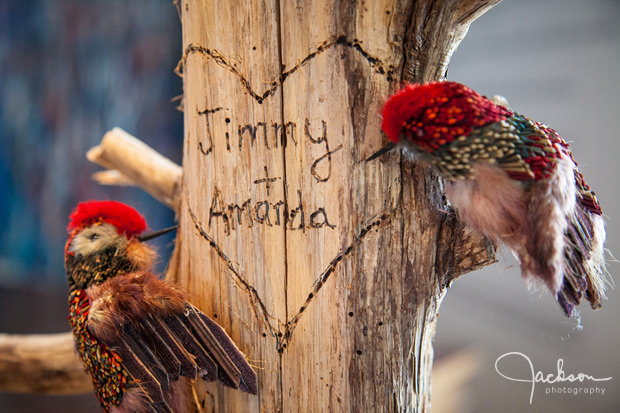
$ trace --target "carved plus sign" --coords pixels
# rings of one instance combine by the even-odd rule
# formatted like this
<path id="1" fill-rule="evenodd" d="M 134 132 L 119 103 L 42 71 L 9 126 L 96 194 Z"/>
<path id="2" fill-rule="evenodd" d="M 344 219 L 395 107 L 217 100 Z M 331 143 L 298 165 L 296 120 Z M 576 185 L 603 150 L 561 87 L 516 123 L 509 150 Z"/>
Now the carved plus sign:
<path id="1" fill-rule="evenodd" d="M 265 166 L 264 169 L 265 174 L 265 178 L 262 178 L 254 181 L 255 184 L 262 184 L 262 183 L 266 184 L 267 197 L 268 195 L 269 197 L 269 192 L 271 187 L 271 183 L 275 182 L 276 180 L 280 179 L 280 177 L 270 178 L 269 175 L 267 166 Z"/>

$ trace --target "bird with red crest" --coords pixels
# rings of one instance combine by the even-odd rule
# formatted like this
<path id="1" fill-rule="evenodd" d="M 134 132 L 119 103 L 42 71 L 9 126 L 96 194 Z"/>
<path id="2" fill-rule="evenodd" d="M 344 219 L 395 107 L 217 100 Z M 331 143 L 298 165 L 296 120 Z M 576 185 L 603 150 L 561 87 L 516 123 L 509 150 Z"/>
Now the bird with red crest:
<path id="1" fill-rule="evenodd" d="M 575 307 L 585 298 L 594 310 L 600 308 L 605 294 L 606 285 L 603 243 L 606 235 L 600 206 L 594 193 L 587 184 L 574 159 L 568 144 L 553 129 L 513 111 L 502 98 L 489 99 L 459 83 L 447 81 L 408 85 L 388 99 L 383 107 L 383 129 L 392 143 L 369 158 L 370 160 L 398 145 L 418 161 L 428 163 L 445 179 L 447 197 L 459 216 L 471 227 L 511 249 L 519 260 L 523 276 L 528 280 L 546 286 L 556 298 L 567 318 L 575 314 Z"/>
<path id="2" fill-rule="evenodd" d="M 120 202 L 108 201 L 87 201 L 79 204 L 70 216 L 69 236 L 65 249 L 65 263 L 69 287 L 69 318 L 79 355 L 86 371 L 92 378 L 96 395 L 105 412 L 180 412 L 189 410 L 188 387 L 197 377 L 207 381 L 218 381 L 227 386 L 253 394 L 257 393 L 256 375 L 244 356 L 220 326 L 187 301 L 185 293 L 171 283 L 159 279 L 152 271 L 155 251 L 144 242 L 175 228 L 140 235 L 146 230 L 146 221 L 136 210 Z"/>

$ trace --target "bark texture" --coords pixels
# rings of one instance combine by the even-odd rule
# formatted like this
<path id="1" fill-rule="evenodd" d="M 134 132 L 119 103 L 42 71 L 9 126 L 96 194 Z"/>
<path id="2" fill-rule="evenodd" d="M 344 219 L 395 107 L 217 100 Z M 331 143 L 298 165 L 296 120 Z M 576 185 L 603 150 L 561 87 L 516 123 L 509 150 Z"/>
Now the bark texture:
<path id="1" fill-rule="evenodd" d="M 450 56 L 466 32 L 470 22 L 498 1 L 300 1 L 222 2 L 202 0 L 183 0 L 178 3 L 182 18 L 184 54 L 178 68 L 184 79 L 185 138 L 177 249 L 168 275 L 190 290 L 196 303 L 225 327 L 258 370 L 260 388 L 258 398 L 211 384 L 196 394 L 206 411 L 426 411 L 429 405 L 432 346 L 438 307 L 451 279 L 493 261 L 493 247 L 475 233 L 469 232 L 447 211 L 439 180 L 429 169 L 407 162 L 397 152 L 371 163 L 363 161 L 383 145 L 379 113 L 385 97 L 403 81 L 427 81 L 444 76 Z"/>

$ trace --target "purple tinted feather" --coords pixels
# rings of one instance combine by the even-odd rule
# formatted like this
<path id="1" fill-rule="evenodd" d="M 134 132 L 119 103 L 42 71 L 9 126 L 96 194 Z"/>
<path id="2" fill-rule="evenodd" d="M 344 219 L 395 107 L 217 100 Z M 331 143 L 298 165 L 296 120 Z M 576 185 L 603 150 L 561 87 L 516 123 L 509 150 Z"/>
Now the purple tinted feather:
<path id="1" fill-rule="evenodd" d="M 563 292 L 559 292 L 557 296 L 557 300 L 565 315 L 568 318 L 573 317 L 574 313 L 575 306 L 568 301 L 565 297 Z"/>
<path id="2" fill-rule="evenodd" d="M 161 319 L 154 318 L 151 319 L 149 324 L 153 329 L 153 335 L 161 338 L 165 342 L 169 352 L 175 357 L 179 364 L 178 367 L 178 375 L 185 377 L 192 379 L 195 379 L 197 375 L 196 365 L 193 356 L 187 352 L 187 350 L 180 345 L 178 341 L 166 327 L 163 323 Z"/>
<path id="3" fill-rule="evenodd" d="M 171 330 L 188 351 L 191 354 L 195 357 L 197 366 L 202 378 L 208 381 L 213 381 L 217 380 L 217 366 L 203 347 L 195 338 L 191 332 L 178 317 L 180 316 L 171 316 L 166 318 L 165 322 L 169 326 Z"/>
<path id="4" fill-rule="evenodd" d="M 216 323 L 204 314 L 203 313 L 199 313 L 203 321 L 220 343 L 224 345 L 224 348 L 227 354 L 241 372 L 241 379 L 239 386 L 242 390 L 253 394 L 257 394 L 257 386 L 256 375 L 242 353 L 238 349 L 234 343 L 228 337 L 225 331 Z"/>

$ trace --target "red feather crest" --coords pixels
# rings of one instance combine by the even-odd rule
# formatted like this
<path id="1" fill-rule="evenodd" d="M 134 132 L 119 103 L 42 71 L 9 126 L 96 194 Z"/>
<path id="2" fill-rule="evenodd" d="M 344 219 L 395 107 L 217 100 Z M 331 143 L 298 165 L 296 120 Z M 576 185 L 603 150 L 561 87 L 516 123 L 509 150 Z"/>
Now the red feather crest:
<path id="1" fill-rule="evenodd" d="M 79 204 L 69 217 L 68 231 L 78 228 L 84 228 L 100 220 L 115 226 L 119 234 L 123 233 L 128 237 L 140 234 L 146 229 L 146 221 L 135 209 L 125 204 L 114 201 L 97 201 L 91 200 Z"/>
<path id="2" fill-rule="evenodd" d="M 484 125 L 502 120 L 512 115 L 511 111 L 494 103 L 465 86 L 459 83 L 446 81 L 423 84 L 409 84 L 389 98 L 385 104 L 382 114 L 383 120 L 382 128 L 394 143 L 404 138 L 417 145 L 422 149 L 431 152 L 444 144 L 449 143 L 459 136 L 468 135 L 473 129 Z"/>

